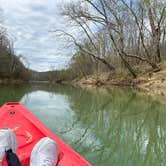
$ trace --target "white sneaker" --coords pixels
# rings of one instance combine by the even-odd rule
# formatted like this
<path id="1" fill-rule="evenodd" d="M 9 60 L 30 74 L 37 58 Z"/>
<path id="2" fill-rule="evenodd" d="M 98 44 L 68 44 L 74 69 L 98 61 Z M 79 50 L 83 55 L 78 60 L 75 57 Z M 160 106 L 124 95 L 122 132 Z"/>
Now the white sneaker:
<path id="1" fill-rule="evenodd" d="M 53 140 L 51 138 L 45 137 L 41 139 L 35 146 L 32 151 L 30 161 L 30 166 L 55 166 L 57 162 L 58 156 L 57 143 Z"/>
<path id="2" fill-rule="evenodd" d="M 17 141 L 16 136 L 12 130 L 8 129 L 3 129 L 1 130 L 0 131 L 0 166 L 1 166 L 4 155 L 5 155 L 5 151 L 9 151 L 7 150 L 12 149 L 13 152 L 16 153 L 17 147 Z"/>

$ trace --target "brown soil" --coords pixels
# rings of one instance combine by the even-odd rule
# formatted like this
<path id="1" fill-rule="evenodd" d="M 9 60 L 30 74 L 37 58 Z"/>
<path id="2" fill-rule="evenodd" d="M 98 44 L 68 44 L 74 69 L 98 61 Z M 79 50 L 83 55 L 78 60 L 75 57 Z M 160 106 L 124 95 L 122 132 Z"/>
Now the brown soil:
<path id="1" fill-rule="evenodd" d="M 129 77 L 110 77 L 110 74 L 108 73 L 101 73 L 101 74 L 97 76 L 95 75 L 91 75 L 85 78 L 83 78 L 80 80 L 76 80 L 72 82 L 73 84 L 81 86 L 103 86 L 107 85 L 112 86 L 110 85 L 123 86 L 133 86 L 139 89 L 149 95 L 157 95 L 166 96 L 166 68 L 163 69 L 157 72 L 151 72 L 151 71 L 145 74 L 143 74 L 136 79 L 134 79 L 134 80 Z"/>
<path id="2" fill-rule="evenodd" d="M 111 73 L 112 74 L 108 73 L 101 73 L 97 75 L 90 75 L 85 78 L 83 78 L 79 80 L 74 80 L 72 83 L 76 85 L 83 86 L 91 85 L 92 86 L 102 86 L 109 85 L 126 86 L 133 86 L 133 80 L 130 78 L 115 76 L 115 74 Z"/>
<path id="3" fill-rule="evenodd" d="M 146 92 L 151 95 L 156 94 L 154 95 L 159 95 L 166 96 L 166 69 L 164 69 L 160 71 L 155 73 L 149 73 L 141 76 L 137 79 L 135 80 L 136 84 L 136 86 L 140 89 L 144 90 Z"/>
<path id="4" fill-rule="evenodd" d="M 0 84 L 6 84 L 4 85 L 13 84 L 21 84 L 25 82 L 22 80 L 16 79 L 18 80 L 8 79 L 0 79 Z"/>

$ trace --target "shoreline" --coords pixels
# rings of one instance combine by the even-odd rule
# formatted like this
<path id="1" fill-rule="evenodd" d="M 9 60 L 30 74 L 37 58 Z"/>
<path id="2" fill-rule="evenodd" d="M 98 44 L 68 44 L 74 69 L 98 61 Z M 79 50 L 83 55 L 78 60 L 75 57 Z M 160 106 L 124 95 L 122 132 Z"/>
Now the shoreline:
<path id="1" fill-rule="evenodd" d="M 9 84 L 10 85 L 17 84 L 15 85 L 24 84 L 26 81 L 20 79 L 14 80 L 16 79 L 0 79 L 0 85 L 5 85 Z"/>
<path id="2" fill-rule="evenodd" d="M 72 81 L 71 84 L 74 85 L 82 87 L 90 86 L 93 87 L 109 87 L 113 86 L 120 87 L 130 87 L 138 90 L 142 92 L 147 95 L 154 96 L 166 96 L 166 69 L 163 69 L 157 72 L 151 72 L 143 74 L 139 76 L 135 79 L 122 79 L 120 80 L 116 79 L 112 79 L 104 78 L 106 79 L 101 78 L 95 79 L 94 75 L 92 75 L 85 79 L 86 78 L 75 81 Z"/>
<path id="3" fill-rule="evenodd" d="M 70 81 L 55 82 L 43 81 L 26 81 L 19 79 L 11 80 L 13 79 L 0 79 L 0 85 L 18 85 L 27 83 L 30 84 L 45 84 L 56 85 L 54 84 L 69 85 L 83 87 L 93 87 L 97 88 L 104 87 L 130 87 L 138 90 L 146 94 L 146 95 L 155 96 L 153 95 L 162 96 L 166 96 L 166 69 L 161 69 L 160 71 L 156 72 L 149 72 L 139 75 L 138 78 L 134 79 L 130 77 L 126 76 L 127 77 L 119 77 L 115 75 L 114 75 L 110 77 L 110 73 L 100 73 L 100 75 L 90 75 L 85 78 L 78 79 Z"/>

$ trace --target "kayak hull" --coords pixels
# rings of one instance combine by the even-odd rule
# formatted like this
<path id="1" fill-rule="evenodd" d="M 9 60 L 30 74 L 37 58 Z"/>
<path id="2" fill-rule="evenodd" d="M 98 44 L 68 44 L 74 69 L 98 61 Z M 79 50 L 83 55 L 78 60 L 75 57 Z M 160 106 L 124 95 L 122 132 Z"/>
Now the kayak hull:
<path id="1" fill-rule="evenodd" d="M 17 154 L 21 163 L 22 166 L 29 166 L 29 162 L 32 149 L 39 140 L 44 137 L 49 137 L 53 139 L 57 142 L 58 146 L 58 166 L 90 166 L 90 164 L 76 152 L 64 142 L 56 135 L 53 133 L 41 122 L 24 106 L 20 103 L 16 102 L 9 102 L 11 103 L 7 103 L 0 108 L 0 129 L 4 128 L 8 128 L 12 129 L 15 133 L 18 141 L 18 147 Z M 5 166 L 7 165 L 6 160 L 4 157 L 3 164 L 1 165 Z"/>

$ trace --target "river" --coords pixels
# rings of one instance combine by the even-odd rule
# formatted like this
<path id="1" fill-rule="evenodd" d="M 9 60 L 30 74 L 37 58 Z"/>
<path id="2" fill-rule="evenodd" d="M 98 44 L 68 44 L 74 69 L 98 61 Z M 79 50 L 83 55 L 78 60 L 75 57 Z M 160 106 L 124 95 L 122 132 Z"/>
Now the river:
<path id="1" fill-rule="evenodd" d="M 166 105 L 158 100 L 150 97 L 141 95 L 134 90 L 126 88 L 124 89 L 118 88 L 106 89 L 99 89 L 87 90 L 70 86 L 64 86 L 56 85 L 52 86 L 46 85 L 34 85 L 4 86 L 0 85 L 0 105 L 9 101 L 19 101 L 26 105 L 32 113 L 36 116 L 49 128 L 65 141 L 74 149 L 89 161 L 93 166 L 164 166 L 166 163 Z"/>

